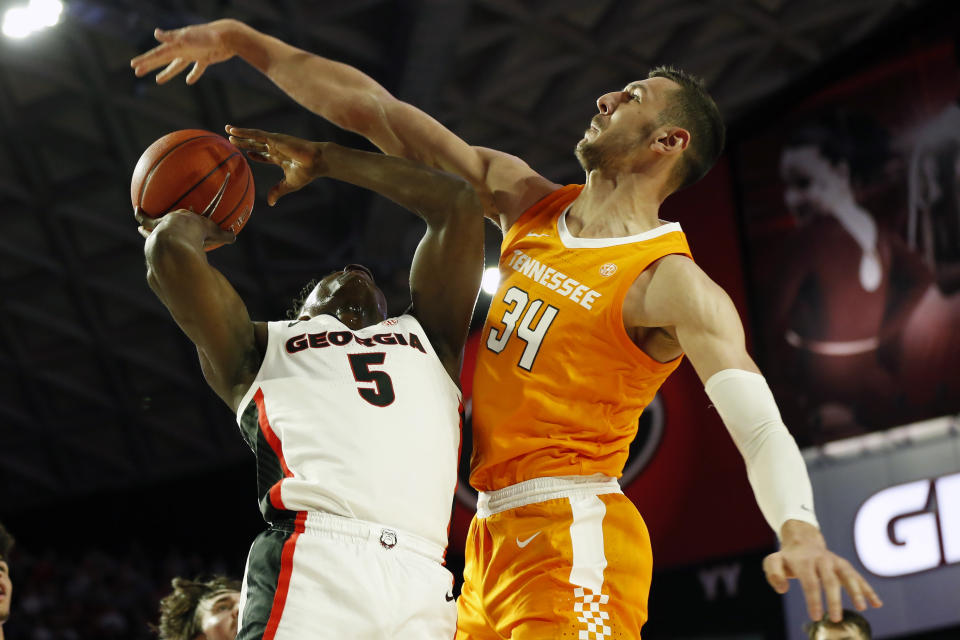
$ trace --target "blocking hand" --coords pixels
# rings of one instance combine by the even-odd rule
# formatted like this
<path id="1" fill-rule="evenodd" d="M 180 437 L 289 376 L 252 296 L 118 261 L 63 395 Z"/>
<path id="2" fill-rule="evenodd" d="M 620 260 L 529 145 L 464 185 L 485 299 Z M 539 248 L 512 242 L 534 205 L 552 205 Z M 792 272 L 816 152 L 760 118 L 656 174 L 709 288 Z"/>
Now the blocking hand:
<path id="1" fill-rule="evenodd" d="M 235 20 L 218 20 L 213 22 L 167 31 L 157 28 L 154 32 L 154 36 L 161 44 L 131 60 L 130 65 L 134 69 L 136 76 L 140 77 L 166 64 L 165 69 L 156 75 L 156 82 L 161 85 L 174 77 L 193 62 L 193 67 L 186 78 L 187 84 L 194 84 L 201 76 L 207 67 L 227 60 L 236 55 L 227 42 L 227 35 L 242 25 Z"/>
<path id="2" fill-rule="evenodd" d="M 783 544 L 781 550 L 767 556 L 762 563 L 768 583 L 780 594 L 786 593 L 789 588 L 789 579 L 798 579 L 805 594 L 808 613 L 812 620 L 820 620 L 823 616 L 822 592 L 826 594 L 827 610 L 830 620 L 837 622 L 842 621 L 842 600 L 841 593 L 844 588 L 858 610 L 865 610 L 867 606 L 880 607 L 882 602 L 871 586 L 852 566 L 848 561 L 828 550 L 822 536 L 817 528 L 807 523 L 796 520 L 789 520 L 784 524 L 782 534 Z"/>
<path id="3" fill-rule="evenodd" d="M 227 125 L 226 130 L 230 137 L 230 142 L 246 153 L 251 160 L 275 165 L 283 168 L 284 178 L 270 189 L 267 198 L 268 205 L 273 206 L 280 197 L 300 189 L 319 177 L 326 175 L 327 167 L 322 151 L 324 144 L 309 141 L 289 135 L 235 127 Z"/>

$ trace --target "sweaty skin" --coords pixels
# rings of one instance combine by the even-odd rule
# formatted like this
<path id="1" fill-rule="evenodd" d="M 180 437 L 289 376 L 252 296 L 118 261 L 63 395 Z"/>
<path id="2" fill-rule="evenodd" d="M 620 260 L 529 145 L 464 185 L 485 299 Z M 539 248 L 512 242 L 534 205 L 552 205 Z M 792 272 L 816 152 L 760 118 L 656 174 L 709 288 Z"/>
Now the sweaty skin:
<path id="1" fill-rule="evenodd" d="M 559 187 L 514 156 L 491 149 L 469 145 L 424 112 L 393 97 L 383 86 L 353 67 L 305 52 L 230 19 L 154 34 L 161 44 L 130 61 L 138 77 L 165 66 L 155 79 L 165 83 L 194 62 L 186 82 L 195 83 L 209 65 L 238 56 L 263 73 L 301 105 L 341 127 L 364 136 L 386 154 L 402 157 L 459 175 L 473 186 L 486 213 L 506 233 L 524 210 Z M 576 151 L 586 171 L 585 186 L 566 218 L 571 234 L 586 239 L 638 234 L 659 227 L 658 210 L 664 199 L 675 190 L 674 168 L 692 141 L 688 130 L 660 122 L 659 115 L 679 86 L 670 79 L 656 77 L 636 81 L 602 96 Z M 631 286 L 623 306 L 624 327 L 638 346 L 660 362 L 685 352 L 703 382 L 725 368 L 759 372 L 746 350 L 742 323 L 728 295 L 695 264 L 681 256 L 667 256 L 643 273 Z M 788 519 L 779 532 L 783 546 L 763 561 L 768 581 L 779 594 L 787 591 L 789 579 L 798 578 L 804 591 L 810 617 L 817 620 L 823 616 L 822 592 L 826 594 L 828 612 L 832 621 L 841 619 L 841 587 L 846 589 L 858 609 L 882 605 L 872 588 L 847 562 L 827 549 L 819 529 L 805 522 Z"/>
<path id="2" fill-rule="evenodd" d="M 399 158 L 349 149 L 330 143 L 312 143 L 288 136 L 232 128 L 242 139 L 234 137 L 241 145 L 253 144 L 255 136 L 271 136 L 274 156 L 253 158 L 281 165 L 285 171 L 284 183 L 298 188 L 318 177 L 332 177 L 380 192 L 427 221 L 427 229 L 411 263 L 411 311 L 424 328 L 448 374 L 458 383 L 463 351 L 483 268 L 482 212 L 472 188 L 460 178 Z M 258 372 L 266 344 L 266 323 L 252 321 L 242 300 L 224 276 L 209 264 L 204 247 L 233 242 L 235 237 L 206 218 L 181 209 L 152 220 L 136 213 L 145 244 L 148 283 L 195 346 L 208 384 L 234 412 Z M 302 317 L 330 313 L 355 330 L 386 319 L 386 301 L 367 268 L 349 264 L 345 269 L 328 274 L 313 289 L 300 313 Z M 298 159 L 310 158 L 309 170 L 304 172 Z M 444 278 L 434 277 L 442 270 Z"/>

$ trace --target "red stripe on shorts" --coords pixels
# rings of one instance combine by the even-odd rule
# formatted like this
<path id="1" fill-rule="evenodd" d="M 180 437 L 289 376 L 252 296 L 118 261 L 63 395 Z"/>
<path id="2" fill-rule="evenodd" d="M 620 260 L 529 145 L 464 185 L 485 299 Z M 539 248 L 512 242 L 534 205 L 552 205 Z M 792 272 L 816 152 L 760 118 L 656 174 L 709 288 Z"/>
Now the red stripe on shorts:
<path id="1" fill-rule="evenodd" d="M 296 518 L 294 532 L 284 544 L 281 556 L 281 569 L 270 616 L 262 640 L 274 640 L 284 609 L 293 567 L 293 558 L 297 539 L 304 530 L 307 512 L 299 512 Z"/>
<path id="2" fill-rule="evenodd" d="M 458 450 L 456 459 L 458 464 L 462 453 L 463 433 L 463 424 L 464 406 L 461 399 L 458 408 L 459 423 L 458 428 L 459 435 L 458 444 Z M 447 537 L 447 547 L 444 548 L 440 564 L 445 565 L 446 555 L 449 545 L 449 538 L 453 515 L 453 510 L 451 510 L 451 514 L 448 519 L 448 523 L 446 531 Z M 459 477 L 456 477 L 454 485 L 454 494 L 455 494 L 459 484 Z"/>
<path id="3" fill-rule="evenodd" d="M 282 444 L 270 425 L 265 408 L 262 389 L 258 389 L 254 397 L 258 412 L 258 422 L 265 439 L 277 457 L 285 479 L 293 476 L 286 464 L 282 451 Z M 271 504 L 274 508 L 281 510 L 287 510 L 282 501 L 280 489 L 282 480 L 272 486 L 269 492 L 269 496 Z"/>

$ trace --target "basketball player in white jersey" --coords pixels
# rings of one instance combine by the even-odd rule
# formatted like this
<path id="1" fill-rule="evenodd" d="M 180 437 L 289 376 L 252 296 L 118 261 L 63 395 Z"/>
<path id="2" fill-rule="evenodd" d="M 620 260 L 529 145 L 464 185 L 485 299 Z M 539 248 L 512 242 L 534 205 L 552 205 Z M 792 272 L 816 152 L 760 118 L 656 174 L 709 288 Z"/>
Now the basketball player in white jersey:
<path id="1" fill-rule="evenodd" d="M 463 179 L 399 158 L 347 149 L 327 142 L 286 150 L 274 135 L 272 148 L 247 140 L 252 159 L 282 164 L 288 192 L 320 176 L 332 177 L 379 192 L 421 216 L 428 226 L 410 267 L 411 307 L 400 316 L 388 318 L 385 299 L 367 268 L 353 264 L 323 277 L 310 293 L 293 321 L 254 322 L 229 281 L 208 263 L 203 247 L 235 240 L 209 219 L 181 209 L 154 220 L 138 215 L 145 244 L 148 283 L 195 345 L 207 383 L 236 414 L 243 436 L 256 455 L 260 506 L 269 527 L 255 539 L 248 557 L 241 598 L 238 640 L 310 640 L 315 638 L 400 639 L 453 638 L 457 614 L 451 590 L 454 578 L 443 565 L 461 435 L 459 378 L 463 349 L 480 282 L 483 258 L 483 215 L 476 193 Z M 296 153 L 309 154 L 311 173 L 300 171 Z"/>
<path id="2" fill-rule="evenodd" d="M 588 490 L 588 500 L 601 502 L 599 490 L 616 486 L 632 428 L 656 383 L 646 381 L 629 391 L 618 385 L 689 359 L 743 457 L 757 503 L 783 544 L 762 563 L 770 586 L 785 594 L 791 578 L 799 580 L 811 619 L 822 619 L 825 604 L 831 620 L 840 621 L 844 589 L 859 610 L 882 604 L 875 592 L 849 562 L 830 551 L 818 527 L 805 463 L 778 410 L 767 383 L 746 349 L 742 322 L 730 298 L 690 259 L 687 247 L 666 251 L 638 270 L 616 273 L 623 286 L 607 295 L 607 320 L 587 320 L 582 303 L 611 272 L 596 271 L 590 284 L 568 278 L 569 298 L 546 270 L 550 261 L 537 259 L 542 271 L 532 278 L 505 254 L 500 263 L 502 278 L 484 332 L 496 347 L 481 351 L 475 378 L 475 402 L 491 420 L 474 416 L 473 478 L 487 460 L 498 464 L 506 472 L 474 484 L 499 511 L 475 518 L 468 549 L 459 638 L 527 638 L 560 637 L 539 630 L 543 620 L 578 637 L 609 632 L 605 619 L 578 615 L 602 585 L 615 589 L 629 609 L 616 626 L 635 638 L 644 619 L 652 559 L 646 546 L 642 559 L 607 563 L 603 546 L 613 536 L 637 542 L 647 534 L 619 522 L 640 522 L 636 508 L 617 497 L 618 488 L 608 495 L 633 515 L 619 519 L 596 508 L 589 553 L 581 553 L 593 576 L 587 585 L 573 556 L 571 535 L 558 534 L 540 563 L 520 567 L 509 552 L 522 529 L 537 530 L 524 508 L 546 501 L 537 493 L 545 486 L 557 489 L 559 498 L 573 501 L 579 483 L 596 469 L 607 479 Z M 195 84 L 208 67 L 236 56 L 262 72 L 291 98 L 333 124 L 363 136 L 386 154 L 408 158 L 461 175 L 474 186 L 487 214 L 504 232 L 504 249 L 521 236 L 526 257 L 556 250 L 553 277 L 590 251 L 677 233 L 658 218 L 661 203 L 672 193 L 699 180 L 713 165 L 723 145 L 722 118 L 703 86 L 687 74 L 665 67 L 600 96 L 588 127 L 574 149 L 585 173 L 585 185 L 558 185 L 513 154 L 468 144 L 430 115 L 390 94 L 383 86 L 357 68 L 301 50 L 234 20 L 221 20 L 171 31 L 155 30 L 159 45 L 130 61 L 138 77 L 158 68 L 157 83 L 166 82 L 192 65 L 185 82 Z M 530 368 L 549 327 L 594 330 L 615 364 L 591 375 L 597 349 L 553 340 L 541 356 L 556 357 L 558 375 L 533 376 Z M 564 592 L 528 588 L 545 568 L 559 568 L 552 586 Z M 558 531 L 573 529 L 570 508 L 550 519 Z M 548 299 L 556 302 L 550 322 L 531 325 L 534 312 L 550 309 Z M 621 431 L 609 417 L 636 402 Z M 519 236 L 532 219 L 548 235 Z M 510 400 L 519 396 L 530 411 L 519 420 Z M 534 377 L 564 390 L 561 394 L 530 384 Z M 508 340 L 520 326 L 535 340 Z M 492 531 L 492 515 L 515 523 Z M 578 441 L 558 449 L 557 432 Z M 586 384 L 569 383 L 569 370 L 576 370 Z M 585 394 L 583 390 L 610 392 L 609 400 Z M 625 433 L 621 443 L 611 447 L 610 433 Z M 600 414 L 597 419 L 577 419 L 586 410 Z M 551 208 L 541 218 L 537 211 L 546 201 Z M 535 289 L 515 287 L 525 277 Z M 645 582 L 628 587 L 638 575 Z M 593 461 L 611 465 L 598 470 Z M 638 544 L 621 546 L 637 552 Z"/>

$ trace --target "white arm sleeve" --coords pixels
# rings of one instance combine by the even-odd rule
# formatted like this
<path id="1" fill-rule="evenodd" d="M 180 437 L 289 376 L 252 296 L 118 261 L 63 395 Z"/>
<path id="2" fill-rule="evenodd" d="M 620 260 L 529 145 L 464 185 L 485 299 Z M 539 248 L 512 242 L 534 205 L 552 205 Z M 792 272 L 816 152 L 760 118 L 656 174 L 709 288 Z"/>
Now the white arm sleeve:
<path id="1" fill-rule="evenodd" d="M 764 377 L 760 374 L 738 369 L 725 369 L 711 376 L 705 384 L 705 390 L 728 430 L 745 461 L 748 478 L 759 506 L 766 520 L 779 537 L 782 525 L 789 519 L 804 521 L 818 527 L 813 504 L 812 488 L 804 461 L 798 447 L 783 422 L 771 391 Z"/>

